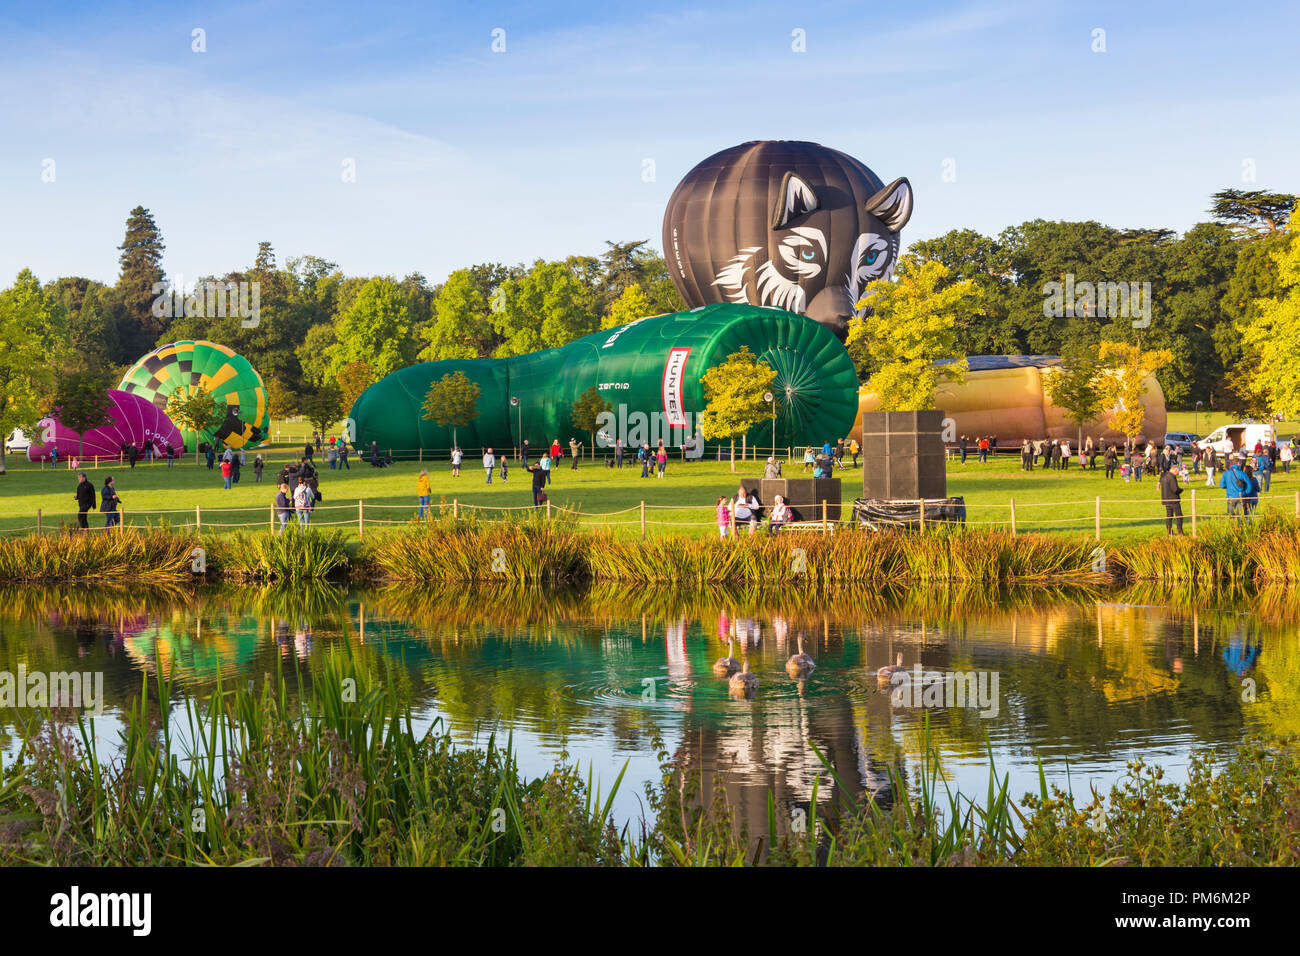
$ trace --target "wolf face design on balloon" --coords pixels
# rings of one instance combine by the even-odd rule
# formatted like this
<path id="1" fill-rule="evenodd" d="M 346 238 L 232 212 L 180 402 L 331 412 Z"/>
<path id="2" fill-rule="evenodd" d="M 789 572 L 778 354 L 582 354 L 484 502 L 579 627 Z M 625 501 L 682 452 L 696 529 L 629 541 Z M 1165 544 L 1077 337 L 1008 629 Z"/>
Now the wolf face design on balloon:
<path id="1" fill-rule="evenodd" d="M 899 253 L 899 232 L 912 212 L 912 192 L 907 178 L 900 178 L 877 192 L 859 209 L 858 230 L 849 244 L 839 229 L 829 238 L 823 203 L 815 186 L 793 171 L 785 173 L 770 223 L 768 245 L 743 246 L 717 273 L 713 282 L 732 302 L 776 307 L 809 315 L 844 336 L 849 318 L 860 317 L 868 310 L 857 307 L 869 282 L 891 278 Z"/>

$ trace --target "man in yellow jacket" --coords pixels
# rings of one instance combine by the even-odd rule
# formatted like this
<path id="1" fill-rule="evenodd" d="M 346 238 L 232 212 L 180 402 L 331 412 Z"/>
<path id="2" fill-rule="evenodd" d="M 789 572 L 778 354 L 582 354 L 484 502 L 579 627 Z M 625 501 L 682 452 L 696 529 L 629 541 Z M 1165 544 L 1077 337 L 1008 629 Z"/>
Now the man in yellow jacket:
<path id="1" fill-rule="evenodd" d="M 421 469 L 417 481 L 417 492 L 419 508 L 419 518 L 424 519 L 426 511 L 429 507 L 430 501 L 431 489 L 427 469 Z"/>

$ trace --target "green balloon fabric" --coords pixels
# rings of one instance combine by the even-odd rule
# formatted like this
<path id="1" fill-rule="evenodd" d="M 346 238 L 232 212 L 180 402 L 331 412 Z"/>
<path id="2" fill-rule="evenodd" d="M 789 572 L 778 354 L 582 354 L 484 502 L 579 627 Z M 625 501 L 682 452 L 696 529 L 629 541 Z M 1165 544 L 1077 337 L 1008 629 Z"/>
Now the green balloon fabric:
<path id="1" fill-rule="evenodd" d="M 261 444 L 269 434 L 270 420 L 266 391 L 260 376 L 247 360 L 227 347 L 214 342 L 186 340 L 161 346 L 143 357 L 124 374 L 118 389 L 142 396 L 164 411 L 172 394 L 180 391 L 185 397 L 199 389 L 212 392 L 220 405 L 225 405 L 225 418 L 217 428 L 197 433 L 181 428 L 187 451 L 194 451 L 203 440 L 236 448 Z"/>
<path id="2" fill-rule="evenodd" d="M 419 451 L 445 452 L 452 446 L 452 430 L 423 418 L 423 401 L 430 386 L 451 372 L 462 371 L 481 388 L 474 423 L 457 429 L 456 438 L 462 449 L 509 449 L 525 438 L 533 448 L 589 438 L 572 420 L 572 404 L 591 386 L 612 407 L 598 422 L 597 446 L 612 447 L 617 439 L 634 448 L 643 442 L 679 447 L 692 438 L 696 456 L 704 450 L 698 417 L 706 405 L 702 376 L 744 346 L 778 372 L 771 391 L 777 396 L 776 446 L 820 444 L 847 436 L 855 419 L 858 383 L 853 363 L 841 342 L 824 326 L 801 315 L 770 307 L 716 303 L 686 312 L 651 317 L 589 335 L 563 347 L 505 359 L 453 360 L 423 363 L 393 373 L 363 392 L 351 409 L 352 435 L 363 450 L 373 444 L 397 457 L 414 457 Z M 766 418 L 752 428 L 748 440 L 763 446 L 772 445 L 772 422 Z"/>

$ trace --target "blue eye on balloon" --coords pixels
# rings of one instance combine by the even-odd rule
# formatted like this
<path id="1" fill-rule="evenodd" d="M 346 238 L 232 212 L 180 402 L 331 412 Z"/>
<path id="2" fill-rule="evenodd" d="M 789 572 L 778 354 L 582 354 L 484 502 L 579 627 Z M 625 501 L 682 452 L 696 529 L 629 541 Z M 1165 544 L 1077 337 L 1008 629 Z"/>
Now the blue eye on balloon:
<path id="1" fill-rule="evenodd" d="M 871 265 L 875 262 L 878 256 L 878 251 L 873 250 L 865 256 L 865 260 L 866 264 Z"/>
<path id="2" fill-rule="evenodd" d="M 815 254 L 813 250 L 809 249 L 805 250 L 801 250 L 800 254 L 801 258 L 807 261 L 812 261 Z"/>

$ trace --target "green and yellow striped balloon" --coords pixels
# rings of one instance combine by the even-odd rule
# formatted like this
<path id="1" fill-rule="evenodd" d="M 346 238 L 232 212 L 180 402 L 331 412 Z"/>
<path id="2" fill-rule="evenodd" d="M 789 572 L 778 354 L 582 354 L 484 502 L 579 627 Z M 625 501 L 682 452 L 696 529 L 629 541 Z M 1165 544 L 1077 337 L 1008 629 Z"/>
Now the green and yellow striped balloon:
<path id="1" fill-rule="evenodd" d="M 184 398 L 200 389 L 213 393 L 218 402 L 226 404 L 226 417 L 219 427 L 196 434 L 182 428 L 187 450 L 193 451 L 203 440 L 236 448 L 257 446 L 269 437 L 270 419 L 266 391 L 261 377 L 246 359 L 225 346 L 208 341 L 181 341 L 159 347 L 146 355 L 127 371 L 118 387 L 122 391 L 138 394 L 165 411 L 171 395 L 179 390 Z"/>

